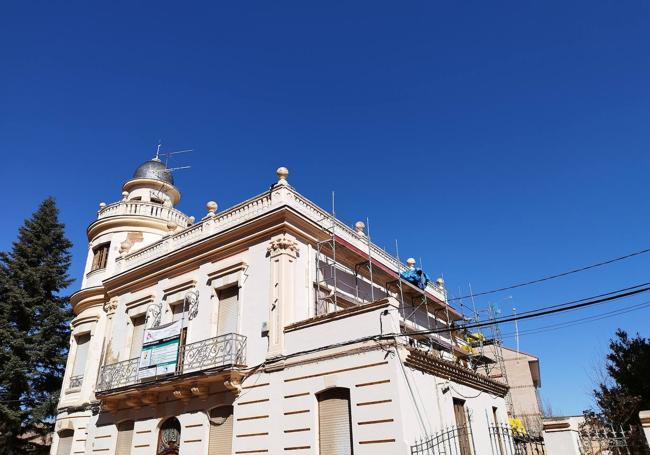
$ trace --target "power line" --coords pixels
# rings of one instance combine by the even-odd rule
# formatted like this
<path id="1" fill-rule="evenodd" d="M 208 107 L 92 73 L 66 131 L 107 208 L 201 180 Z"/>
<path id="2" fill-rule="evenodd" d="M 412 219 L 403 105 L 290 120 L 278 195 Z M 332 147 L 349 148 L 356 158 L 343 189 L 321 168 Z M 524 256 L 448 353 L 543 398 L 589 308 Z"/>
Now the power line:
<path id="1" fill-rule="evenodd" d="M 528 329 L 520 332 L 519 335 L 526 335 L 542 333 L 591 322 L 603 319 L 615 314 L 624 314 L 644 309 L 650 307 L 650 301 L 646 301 L 621 310 L 614 310 L 594 315 L 554 324 Z M 516 335 L 513 333 L 508 333 L 502 336 L 504 338 L 511 338 Z"/>
<path id="2" fill-rule="evenodd" d="M 622 256 L 579 268 L 529 281 L 516 284 L 496 289 L 474 293 L 470 292 L 470 294 L 464 296 L 451 298 L 447 301 L 455 301 L 475 297 L 492 294 L 535 284 L 577 273 L 585 271 L 624 260 L 643 254 L 650 252 L 650 248 L 648 248 Z"/>
<path id="3" fill-rule="evenodd" d="M 596 296 L 565 303 L 544 307 L 519 314 L 516 316 L 497 318 L 490 321 L 474 323 L 462 326 L 416 331 L 406 333 L 406 335 L 422 335 L 448 332 L 456 330 L 464 330 L 489 326 L 495 323 L 504 323 L 533 318 L 582 308 L 615 300 L 628 297 L 650 291 L 649 282 L 643 284 Z M 604 294 L 607 297 L 597 298 Z"/>

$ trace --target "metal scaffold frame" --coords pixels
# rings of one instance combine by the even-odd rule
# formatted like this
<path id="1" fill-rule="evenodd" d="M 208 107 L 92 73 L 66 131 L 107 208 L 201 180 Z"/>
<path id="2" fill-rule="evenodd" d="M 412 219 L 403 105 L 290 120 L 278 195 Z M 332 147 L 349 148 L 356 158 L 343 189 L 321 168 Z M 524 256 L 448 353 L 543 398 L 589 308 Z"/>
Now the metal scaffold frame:
<path id="1" fill-rule="evenodd" d="M 452 318 L 446 292 L 441 288 L 444 298 L 440 299 L 401 278 L 401 274 L 406 268 L 400 260 L 398 241 L 395 242 L 398 269 L 394 271 L 378 264 L 379 277 L 388 278 L 383 287 L 374 281 L 377 279 L 375 263 L 373 259 L 370 229 L 370 220 L 366 218 L 366 224 L 358 223 L 357 232 L 367 246 L 367 250 L 363 251 L 342 240 L 337 235 L 337 224 L 335 204 L 335 195 L 333 191 L 332 196 L 332 210 L 318 222 L 321 229 L 327 233 L 327 238 L 316 242 L 314 299 L 316 316 L 337 311 L 352 301 L 357 304 L 375 300 L 378 291 L 385 295 L 393 294 L 399 301 L 399 311 L 401 319 L 400 332 L 406 335 L 421 328 L 431 329 L 450 326 Z M 450 346 L 445 345 L 446 340 L 438 340 L 433 335 L 420 337 L 430 348 L 439 347 L 446 349 L 455 349 L 455 333 L 451 333 L 449 338 Z M 340 280 L 337 272 L 349 270 L 354 277 L 354 285 Z M 343 265 L 338 257 L 339 242 L 343 242 L 343 254 L 348 265 Z M 369 286 L 366 295 L 361 295 L 360 289 L 363 282 Z M 458 313 L 454 312 L 454 318 L 459 318 Z M 362 231 L 367 226 L 367 234 Z M 418 320 L 418 315 L 426 315 Z"/>

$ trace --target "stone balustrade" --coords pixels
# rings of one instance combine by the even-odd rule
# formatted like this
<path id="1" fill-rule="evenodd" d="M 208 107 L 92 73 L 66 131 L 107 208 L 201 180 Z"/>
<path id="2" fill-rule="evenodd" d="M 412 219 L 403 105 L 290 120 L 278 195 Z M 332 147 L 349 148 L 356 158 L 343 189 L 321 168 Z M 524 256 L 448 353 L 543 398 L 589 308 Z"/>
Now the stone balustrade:
<path id="1" fill-rule="evenodd" d="M 120 201 L 103 207 L 98 211 L 97 218 L 99 220 L 113 216 L 118 216 L 131 215 L 152 217 L 161 219 L 175 223 L 180 227 L 184 227 L 190 225 L 189 217 L 184 214 L 175 208 L 156 203 L 140 201 Z"/>
<path id="2" fill-rule="evenodd" d="M 373 259 L 400 273 L 407 268 L 396 258 L 374 244 L 368 244 L 368 240 L 338 220 L 334 220 L 333 227 L 331 215 L 288 186 L 283 186 L 254 197 L 220 213 L 211 212 L 199 222 L 161 240 L 117 259 L 119 271 L 124 271 L 143 263 L 170 253 L 186 245 L 226 230 L 235 225 L 239 224 L 282 206 L 288 206 L 328 230 L 334 229 L 335 235 L 364 252 L 370 251 Z M 147 210 L 149 209 L 129 208 L 130 204 L 139 204 L 148 206 L 157 204 L 121 202 L 107 206 L 100 211 L 99 217 L 116 215 L 119 210 L 132 213 L 128 210 Z M 444 289 L 437 286 L 433 283 L 429 283 L 426 290 L 442 300 L 446 298 Z M 180 226 L 187 226 L 187 217 L 176 210 L 158 205 L 157 207 L 176 212 L 183 217 L 183 222 L 176 222 Z"/>

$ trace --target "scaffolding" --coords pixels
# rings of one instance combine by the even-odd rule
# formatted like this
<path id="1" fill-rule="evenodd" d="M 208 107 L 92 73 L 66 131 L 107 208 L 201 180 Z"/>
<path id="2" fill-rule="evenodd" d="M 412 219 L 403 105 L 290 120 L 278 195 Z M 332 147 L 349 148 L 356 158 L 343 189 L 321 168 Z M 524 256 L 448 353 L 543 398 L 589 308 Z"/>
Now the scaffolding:
<path id="1" fill-rule="evenodd" d="M 373 249 L 370 231 L 370 221 L 366 219 L 367 224 L 357 223 L 357 237 L 365 244 L 362 249 L 344 239 L 341 231 L 348 229 L 337 220 L 335 208 L 335 197 L 333 192 L 332 197 L 332 210 L 317 223 L 326 236 L 316 242 L 314 263 L 316 276 L 314 290 L 315 316 L 339 311 L 350 306 L 372 302 L 380 298 L 391 295 L 399 300 L 400 332 L 405 335 L 411 334 L 412 341 L 426 345 L 431 349 L 451 351 L 460 356 L 464 356 L 454 339 L 454 333 L 450 333 L 449 340 L 440 335 L 417 335 L 412 333 L 424 329 L 437 329 L 451 326 L 451 322 L 462 319 L 461 315 L 448 304 L 445 288 L 440 285 L 437 289 L 445 297 L 441 298 L 433 294 L 430 289 L 421 289 L 401 278 L 400 274 L 408 268 L 401 263 L 399 255 L 399 245 L 395 243 L 396 255 L 393 267 L 376 260 L 373 256 Z M 367 233 L 363 232 L 363 227 L 367 227 Z"/>
<path id="2" fill-rule="evenodd" d="M 465 337 L 469 344 L 470 352 L 468 359 L 471 368 L 475 370 L 482 369 L 486 376 L 499 380 L 509 387 L 508 377 L 503 354 L 503 341 L 501 329 L 497 321 L 497 317 L 501 311 L 495 303 L 489 303 L 486 309 L 482 311 L 477 310 L 474 302 L 472 302 L 473 322 L 478 323 L 482 321 L 481 314 L 485 312 L 485 319 L 487 330 L 487 337 L 482 333 L 466 333 Z M 514 416 L 512 400 L 509 390 L 505 398 L 509 416 Z"/>

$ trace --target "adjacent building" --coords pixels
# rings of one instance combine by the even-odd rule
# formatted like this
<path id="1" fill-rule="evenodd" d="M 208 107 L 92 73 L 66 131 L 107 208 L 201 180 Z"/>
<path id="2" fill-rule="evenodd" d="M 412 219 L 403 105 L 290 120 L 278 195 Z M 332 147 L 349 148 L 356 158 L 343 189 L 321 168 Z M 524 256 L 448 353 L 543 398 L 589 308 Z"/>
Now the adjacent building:
<path id="1" fill-rule="evenodd" d="M 541 388 L 541 379 L 539 359 L 533 355 L 502 346 L 502 355 L 509 386 L 512 403 L 512 415 L 521 420 L 527 432 L 537 435 L 541 434 L 543 429 L 541 402 L 538 389 Z"/>
<path id="2" fill-rule="evenodd" d="M 171 173 L 156 157 L 142 164 L 124 185 L 120 201 L 101 205 L 88 230 L 88 256 L 80 290 L 71 297 L 74 313 L 70 349 L 52 444 L 52 454 L 152 455 L 167 454 L 307 454 L 342 455 L 426 453 L 434 434 L 450 435 L 462 454 L 490 453 L 495 446 L 490 433 L 494 424 L 508 421 L 505 400 L 507 385 L 469 369 L 462 339 L 455 329 L 463 317 L 447 301 L 443 281 L 423 282 L 421 288 L 400 278 L 400 273 L 416 268 L 413 260 L 404 264 L 368 240 L 363 223 L 348 227 L 303 196 L 287 182 L 288 171 L 281 167 L 271 188 L 237 205 L 219 212 L 216 202 L 207 203 L 207 214 L 196 220 L 175 208 L 181 198 Z"/>

